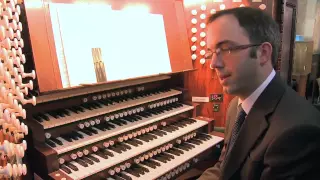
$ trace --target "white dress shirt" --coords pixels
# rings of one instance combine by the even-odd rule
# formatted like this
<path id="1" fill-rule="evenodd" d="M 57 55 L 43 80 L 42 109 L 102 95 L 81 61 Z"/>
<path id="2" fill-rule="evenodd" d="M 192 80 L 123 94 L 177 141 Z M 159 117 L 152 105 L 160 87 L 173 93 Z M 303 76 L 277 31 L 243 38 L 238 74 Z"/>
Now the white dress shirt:
<path id="1" fill-rule="evenodd" d="M 246 113 L 248 115 L 253 105 L 258 98 L 264 90 L 274 77 L 276 73 L 275 72 L 273 69 L 272 71 L 264 82 L 248 97 L 244 100 L 242 101 L 239 97 L 238 104 L 238 105 L 242 104 L 242 107 L 243 109 Z"/>

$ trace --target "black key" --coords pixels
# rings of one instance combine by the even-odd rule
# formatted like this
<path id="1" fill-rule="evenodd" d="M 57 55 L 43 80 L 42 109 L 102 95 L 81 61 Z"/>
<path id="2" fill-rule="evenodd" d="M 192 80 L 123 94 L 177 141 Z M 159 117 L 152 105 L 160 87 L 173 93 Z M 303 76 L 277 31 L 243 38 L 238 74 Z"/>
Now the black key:
<path id="1" fill-rule="evenodd" d="M 193 144 L 198 145 L 202 144 L 202 142 L 196 139 L 192 139 L 188 140 L 188 142 Z"/>
<path id="2" fill-rule="evenodd" d="M 175 157 L 172 155 L 165 152 L 164 151 L 163 155 L 169 157 L 170 159 L 174 159 Z"/>
<path id="3" fill-rule="evenodd" d="M 50 140 L 48 138 L 47 140 L 46 138 L 45 143 L 52 147 L 56 147 L 56 144 Z"/>
<path id="4" fill-rule="evenodd" d="M 65 117 L 66 116 L 63 110 L 64 109 L 58 109 L 56 112 L 57 115 L 61 117 Z"/>
<path id="5" fill-rule="evenodd" d="M 73 107 L 71 107 L 67 109 L 77 114 L 79 113 L 79 110 Z"/>
<path id="6" fill-rule="evenodd" d="M 106 130 L 105 126 L 104 128 L 102 124 L 97 124 L 99 125 L 95 125 L 94 127 L 102 131 L 106 131 Z"/>
<path id="7" fill-rule="evenodd" d="M 79 107 L 84 108 L 89 110 L 93 110 L 94 108 L 90 106 L 88 105 L 90 104 L 83 104 Z"/>
<path id="8" fill-rule="evenodd" d="M 140 174 L 136 172 L 132 169 L 127 169 L 126 172 L 133 175 L 133 176 L 140 177 Z"/>
<path id="9" fill-rule="evenodd" d="M 148 118 L 150 116 L 146 114 L 147 113 L 141 112 L 140 111 L 139 116 L 145 117 L 143 118 Z"/>
<path id="10" fill-rule="evenodd" d="M 114 156 L 114 154 L 106 149 L 102 149 L 101 151 L 105 154 L 112 157 Z"/>
<path id="11" fill-rule="evenodd" d="M 120 144 L 128 150 L 132 149 L 129 145 L 122 143 L 124 144 Z"/>
<path id="12" fill-rule="evenodd" d="M 123 117 L 125 118 L 121 118 L 124 120 L 130 122 L 134 122 L 135 120 L 130 117 Z"/>
<path id="13" fill-rule="evenodd" d="M 103 100 L 98 100 L 98 102 L 106 106 L 108 106 L 108 102 L 107 102 Z"/>
<path id="14" fill-rule="evenodd" d="M 150 134 L 146 134 L 142 135 L 142 137 L 150 141 L 151 141 L 156 138 L 153 138 L 155 137 L 148 135 Z"/>
<path id="15" fill-rule="evenodd" d="M 93 165 L 94 163 L 92 160 L 85 156 L 81 159 L 88 164 Z"/>
<path id="16" fill-rule="evenodd" d="M 138 136 L 135 138 L 141 140 L 145 142 L 149 142 L 149 139 L 144 137 L 142 134 L 142 136 Z"/>
<path id="17" fill-rule="evenodd" d="M 153 131 L 149 133 L 162 137 L 164 135 L 162 133 L 156 130 Z"/>
<path id="18" fill-rule="evenodd" d="M 85 112 L 85 109 L 83 107 L 79 106 L 74 106 L 74 108 L 81 112 Z"/>
<path id="19" fill-rule="evenodd" d="M 97 102 L 93 102 L 93 105 L 94 103 L 97 107 L 102 108 L 101 104 L 100 104 Z"/>
<path id="20" fill-rule="evenodd" d="M 201 133 L 202 134 L 198 134 L 197 137 L 202 138 L 207 140 L 212 139 L 212 137 L 208 135 Z"/>
<path id="21" fill-rule="evenodd" d="M 72 131 L 73 134 L 82 139 L 84 138 L 83 135 L 75 131 Z"/>
<path id="22" fill-rule="evenodd" d="M 83 129 L 79 130 L 86 134 L 90 136 L 94 135 L 93 134 L 93 133 L 85 129 Z"/>
<path id="23" fill-rule="evenodd" d="M 75 171 L 78 171 L 78 168 L 74 165 L 70 163 L 66 164 L 66 166 Z"/>
<path id="24" fill-rule="evenodd" d="M 172 131 L 174 130 L 169 127 L 165 126 L 160 129 L 161 130 L 167 132 L 171 132 L 169 133 L 174 132 Z"/>
<path id="25" fill-rule="evenodd" d="M 191 149 L 188 147 L 186 147 L 182 145 L 180 145 L 175 148 L 177 148 L 185 151 L 189 151 Z"/>
<path id="26" fill-rule="evenodd" d="M 76 162 L 84 167 L 88 167 L 88 164 L 87 164 L 82 160 L 78 158 L 78 159 L 75 160 L 75 162 Z"/>
<path id="27" fill-rule="evenodd" d="M 72 142 L 72 140 L 69 136 L 65 134 L 66 135 L 61 135 L 62 138 L 69 142 Z"/>
<path id="28" fill-rule="evenodd" d="M 37 115 L 39 116 L 43 119 L 47 121 L 49 121 L 49 117 L 47 115 L 40 113 Z"/>
<path id="29" fill-rule="evenodd" d="M 60 168 L 65 172 L 68 174 L 71 174 L 72 172 L 67 166 L 63 165 L 62 164 Z"/>
<path id="30" fill-rule="evenodd" d="M 116 180 L 125 180 L 125 179 L 121 177 L 116 174 L 111 177 L 114 178 Z"/>
<path id="31" fill-rule="evenodd" d="M 86 156 L 86 157 L 97 163 L 101 162 L 100 161 L 99 159 L 91 155 L 90 155 Z"/>
<path id="32" fill-rule="evenodd" d="M 70 112 L 65 109 L 62 109 L 62 111 L 65 115 L 70 116 Z"/>
<path id="33" fill-rule="evenodd" d="M 110 121 L 110 122 L 119 126 L 120 126 L 124 125 L 122 123 L 117 121 L 118 120 L 114 120 Z"/>
<path id="34" fill-rule="evenodd" d="M 132 166 L 131 169 L 136 172 L 142 175 L 146 174 L 145 173 L 144 170 L 143 170 L 135 164 L 135 165 Z"/>
<path id="35" fill-rule="evenodd" d="M 171 149 L 166 152 L 169 153 L 176 155 L 176 156 L 180 156 L 180 153 Z"/>
<path id="36" fill-rule="evenodd" d="M 178 153 L 183 154 L 185 153 L 181 150 L 174 147 L 175 148 L 170 149 L 176 152 L 180 152 Z"/>
<path id="37" fill-rule="evenodd" d="M 137 144 L 142 145 L 144 144 L 140 141 L 136 139 L 132 139 L 130 140 Z"/>
<path id="38" fill-rule="evenodd" d="M 149 133 L 150 134 L 147 134 L 150 138 L 155 139 L 159 138 L 158 137 L 154 135 Z"/>
<path id="39" fill-rule="evenodd" d="M 138 167 L 145 172 L 150 172 L 148 168 L 147 170 L 147 168 L 142 166 L 139 164 L 137 164 Z"/>
<path id="40" fill-rule="evenodd" d="M 120 122 L 125 125 L 128 124 L 125 120 L 119 119 L 118 118 L 118 122 Z"/>
<path id="41" fill-rule="evenodd" d="M 120 147 L 111 146 L 113 147 L 109 147 L 109 149 L 116 152 L 120 154 L 123 153 L 121 152 L 126 150 Z"/>
<path id="42" fill-rule="evenodd" d="M 109 127 L 110 126 L 111 128 L 115 128 L 115 126 L 113 124 L 107 123 Z"/>
<path id="43" fill-rule="evenodd" d="M 59 140 L 55 138 L 51 138 L 49 139 L 59 145 L 63 145 L 63 143 Z"/>
<path id="44" fill-rule="evenodd" d="M 158 162 L 152 159 L 150 159 L 148 160 L 158 166 L 160 166 L 162 165 Z"/>
<path id="45" fill-rule="evenodd" d="M 136 147 L 139 145 L 135 142 L 131 140 L 129 140 L 125 142 Z"/>
<path id="46" fill-rule="evenodd" d="M 80 138 L 76 137 L 78 136 L 76 135 L 71 132 L 71 133 L 68 134 L 69 137 L 74 140 L 78 140 Z"/>
<path id="47" fill-rule="evenodd" d="M 155 130 L 152 132 L 162 133 L 160 134 L 167 135 L 167 132 L 159 130 L 159 129 Z"/>
<path id="48" fill-rule="evenodd" d="M 118 175 L 126 180 L 132 180 L 132 178 L 125 174 L 121 172 L 118 174 Z"/>
<path id="49" fill-rule="evenodd" d="M 52 111 L 47 113 L 56 119 L 58 119 L 59 118 L 57 114 L 55 113 L 57 112 Z"/>
<path id="50" fill-rule="evenodd" d="M 153 158 L 164 163 L 166 163 L 168 161 L 158 155 L 154 157 Z"/>
<path id="51" fill-rule="evenodd" d="M 96 152 L 94 153 L 102 158 L 107 159 L 108 159 L 108 156 L 102 152 L 98 151 Z"/>
<path id="52" fill-rule="evenodd" d="M 141 163 L 143 164 L 154 169 L 156 168 L 156 166 L 148 161 L 145 161 Z"/>
<path id="53" fill-rule="evenodd" d="M 98 134 L 98 131 L 90 127 L 89 127 L 85 129 L 87 129 L 87 130 L 95 134 Z"/>
<path id="54" fill-rule="evenodd" d="M 162 153 L 158 155 L 158 158 L 161 158 L 166 160 L 169 161 L 171 160 L 171 158 L 167 156 L 163 153 Z"/>
<path id="55" fill-rule="evenodd" d="M 142 117 L 136 115 L 133 117 L 137 119 L 135 120 L 142 120 Z"/>
<path id="56" fill-rule="evenodd" d="M 42 121 L 43 123 L 43 121 L 40 116 L 36 115 L 33 115 L 33 118 L 37 121 L 41 123 Z"/>
<path id="57" fill-rule="evenodd" d="M 175 131 L 175 130 L 179 130 L 179 128 L 175 126 L 169 125 L 165 126 L 171 128 Z"/>
<path id="58" fill-rule="evenodd" d="M 187 143 L 185 143 L 183 144 L 191 149 L 195 148 L 195 145 L 194 145 Z"/>

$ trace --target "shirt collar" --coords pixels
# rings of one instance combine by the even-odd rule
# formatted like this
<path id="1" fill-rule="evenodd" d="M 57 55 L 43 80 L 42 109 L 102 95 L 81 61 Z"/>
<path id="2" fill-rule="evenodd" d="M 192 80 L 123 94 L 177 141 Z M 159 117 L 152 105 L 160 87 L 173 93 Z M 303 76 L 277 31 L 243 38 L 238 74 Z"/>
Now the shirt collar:
<path id="1" fill-rule="evenodd" d="M 248 97 L 244 100 L 242 101 L 239 97 L 238 101 L 238 105 L 239 107 L 240 103 L 243 109 L 246 113 L 247 114 L 249 113 L 253 105 L 258 98 L 264 90 L 274 77 L 276 73 L 275 72 L 273 69 L 272 71 L 262 84 Z"/>

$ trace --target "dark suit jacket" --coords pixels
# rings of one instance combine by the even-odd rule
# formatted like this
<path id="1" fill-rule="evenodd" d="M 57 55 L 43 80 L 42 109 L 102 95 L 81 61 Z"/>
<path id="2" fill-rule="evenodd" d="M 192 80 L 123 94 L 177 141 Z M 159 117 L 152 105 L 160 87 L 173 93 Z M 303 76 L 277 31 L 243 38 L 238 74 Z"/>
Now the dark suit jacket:
<path id="1" fill-rule="evenodd" d="M 320 180 L 320 112 L 309 103 L 281 81 L 279 77 L 275 77 L 259 97 L 244 121 L 237 140 L 223 169 L 219 167 L 224 158 L 226 149 L 236 117 L 238 98 L 235 98 L 230 102 L 227 113 L 225 139 L 225 143 L 218 163 L 213 167 L 208 169 L 200 176 L 199 180 L 215 180 L 219 179 L 224 180 L 254 180 L 258 179 L 265 180 L 276 180 L 280 179 L 299 180 Z"/>

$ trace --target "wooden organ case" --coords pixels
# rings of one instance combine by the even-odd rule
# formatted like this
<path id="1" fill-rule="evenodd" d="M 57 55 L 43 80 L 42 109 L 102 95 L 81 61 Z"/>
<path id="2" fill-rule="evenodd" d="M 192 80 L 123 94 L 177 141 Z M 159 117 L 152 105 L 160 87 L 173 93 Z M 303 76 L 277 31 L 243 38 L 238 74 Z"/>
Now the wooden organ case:
<path id="1" fill-rule="evenodd" d="M 34 103 L 24 105 L 27 115 L 25 123 L 29 128 L 27 139 L 28 145 L 26 149 L 28 169 L 27 179 L 126 179 L 177 179 L 182 174 L 192 168 L 204 159 L 208 159 L 213 150 L 219 150 L 224 139 L 210 134 L 216 124 L 223 125 L 227 105 L 232 98 L 226 95 L 220 111 L 213 113 L 212 102 L 199 105 L 191 102 L 191 96 L 207 96 L 211 93 L 221 93 L 222 89 L 215 77 L 214 71 L 210 69 L 209 63 L 202 60 L 205 36 L 200 30 L 193 32 L 191 11 L 195 8 L 205 12 L 206 16 L 213 13 L 212 9 L 219 10 L 223 3 L 225 8 L 236 7 L 242 4 L 259 8 L 263 3 L 268 12 L 286 24 L 286 11 L 282 8 L 288 3 L 283 1 L 225 1 L 207 1 L 202 4 L 187 6 L 188 1 L 176 0 L 161 1 L 141 0 L 99 0 L 95 1 L 57 0 L 48 1 L 38 0 L 26 0 L 20 4 L 21 8 L 20 20 L 24 28 L 22 36 L 25 41 L 23 51 L 27 60 L 24 65 L 24 69 L 29 72 L 36 68 L 37 76 L 32 87 L 26 84 L 21 86 L 32 89 L 26 96 L 32 100 L 23 100 L 22 103 Z M 50 3 L 83 4 L 110 4 L 113 10 L 121 10 L 128 4 L 144 4 L 150 7 L 152 13 L 161 14 L 163 18 L 170 61 L 172 72 L 142 77 L 137 77 L 105 83 L 101 83 L 101 79 L 109 79 L 108 74 L 95 83 L 64 88 L 71 85 L 63 82 L 62 76 L 66 74 L 66 70 L 59 66 L 59 60 L 58 47 L 54 45 L 58 40 L 53 36 L 52 15 L 48 7 Z M 26 173 L 25 166 L 21 165 L 22 170 L 15 168 L 16 176 Z M 100 27 L 102 22 L 95 22 L 96 27 Z M 37 96 L 37 105 L 35 106 L 34 96 Z M 192 41 L 195 34 L 199 40 Z M 79 35 L 79 43 L 84 43 Z M 290 58 L 291 52 L 286 51 Z M 31 72 L 30 77 L 36 78 Z M 291 32 L 289 39 L 293 37 Z M 140 51 L 148 51 L 147 48 Z M 195 44 L 197 49 L 193 50 Z M 107 63 L 103 66 L 108 67 Z"/>

